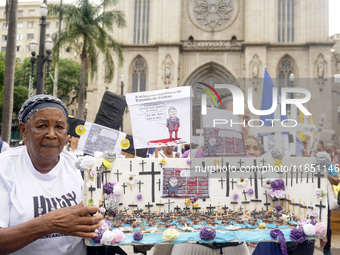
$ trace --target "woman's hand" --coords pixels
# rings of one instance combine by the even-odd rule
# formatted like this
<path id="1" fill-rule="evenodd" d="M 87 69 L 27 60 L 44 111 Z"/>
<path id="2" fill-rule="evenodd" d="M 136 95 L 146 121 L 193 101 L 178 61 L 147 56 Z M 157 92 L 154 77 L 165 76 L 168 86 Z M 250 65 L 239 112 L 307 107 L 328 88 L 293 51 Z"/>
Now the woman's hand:
<path id="1" fill-rule="evenodd" d="M 63 208 L 52 211 L 40 217 L 45 217 L 45 221 L 50 233 L 59 233 L 67 235 L 78 236 L 88 238 L 92 238 L 97 237 L 97 234 L 93 232 L 101 226 L 99 222 L 103 219 L 101 215 L 91 216 L 89 215 L 98 212 L 99 208 L 95 206 L 85 206 L 81 203 L 75 206 L 67 207 Z"/>

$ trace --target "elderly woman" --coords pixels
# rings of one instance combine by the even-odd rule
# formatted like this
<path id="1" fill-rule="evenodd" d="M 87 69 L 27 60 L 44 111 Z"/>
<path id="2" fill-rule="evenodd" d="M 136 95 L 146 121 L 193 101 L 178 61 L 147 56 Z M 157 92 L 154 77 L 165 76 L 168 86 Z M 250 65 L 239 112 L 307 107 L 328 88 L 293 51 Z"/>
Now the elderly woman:
<path id="1" fill-rule="evenodd" d="M 86 207 L 82 205 L 83 189 L 83 183 L 80 172 L 75 169 L 74 162 L 75 156 L 63 150 L 67 140 L 67 109 L 60 99 L 46 95 L 37 95 L 27 100 L 23 105 L 18 116 L 20 122 L 19 126 L 26 146 L 17 147 L 0 155 L 0 192 L 1 196 L 0 211 L 0 254 L 56 254 L 86 254 L 86 250 L 82 236 L 92 238 L 98 236 L 94 232 L 100 225 L 101 216 L 92 216 L 88 215 L 98 212 L 98 208 L 94 206 Z"/>

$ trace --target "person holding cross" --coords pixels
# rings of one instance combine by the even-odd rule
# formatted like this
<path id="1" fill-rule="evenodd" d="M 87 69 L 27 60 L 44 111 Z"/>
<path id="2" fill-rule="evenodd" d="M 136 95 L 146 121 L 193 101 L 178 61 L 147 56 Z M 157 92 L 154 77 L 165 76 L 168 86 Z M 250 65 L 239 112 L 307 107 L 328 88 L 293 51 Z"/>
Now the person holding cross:
<path id="1" fill-rule="evenodd" d="M 98 236 L 94 231 L 100 227 L 101 215 L 89 216 L 99 211 L 97 206 L 84 206 L 82 202 L 83 198 L 83 182 L 80 172 L 75 169 L 75 156 L 63 150 L 67 140 L 67 122 L 68 112 L 66 107 L 60 99 L 47 95 L 38 95 L 28 99 L 22 106 L 18 115 L 20 131 L 26 146 L 21 146 L 0 154 L 0 191 L 1 195 L 0 214 L 0 254 L 13 254 L 38 255 L 53 254 L 58 255 L 62 254 L 79 255 L 86 254 L 86 249 L 83 238 L 94 238 Z"/>

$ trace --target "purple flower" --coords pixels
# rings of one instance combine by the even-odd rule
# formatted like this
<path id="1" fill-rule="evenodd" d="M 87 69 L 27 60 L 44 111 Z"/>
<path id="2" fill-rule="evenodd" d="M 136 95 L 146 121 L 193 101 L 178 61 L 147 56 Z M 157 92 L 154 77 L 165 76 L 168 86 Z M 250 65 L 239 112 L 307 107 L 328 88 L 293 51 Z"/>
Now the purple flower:
<path id="1" fill-rule="evenodd" d="M 191 162 L 191 159 L 187 159 L 187 164 L 191 164 L 192 160 Z"/>
<path id="2" fill-rule="evenodd" d="M 253 189 L 249 188 L 248 191 L 248 195 L 253 195 L 254 192 Z"/>
<path id="3" fill-rule="evenodd" d="M 282 255 L 287 255 L 287 252 L 286 241 L 284 237 L 284 235 L 281 230 L 277 229 L 273 230 L 270 231 L 270 236 L 274 239 L 276 239 L 278 237 L 282 253 L 284 254 Z"/>
<path id="4" fill-rule="evenodd" d="M 282 208 L 279 204 L 277 207 L 276 205 L 276 209 L 279 213 L 282 209 Z"/>
<path id="5" fill-rule="evenodd" d="M 314 211 L 311 213 L 311 215 L 313 218 L 317 218 L 318 216 L 318 212 Z"/>
<path id="6" fill-rule="evenodd" d="M 282 179 L 278 179 L 276 180 L 271 182 L 271 188 L 274 190 L 283 190 L 284 188 L 284 183 Z"/>
<path id="7" fill-rule="evenodd" d="M 276 201 L 275 204 L 275 206 L 280 206 L 280 201 Z"/>
<path id="8" fill-rule="evenodd" d="M 133 234 L 133 238 L 135 241 L 139 241 L 143 239 L 143 234 L 139 231 L 138 231 Z"/>
<path id="9" fill-rule="evenodd" d="M 102 239 L 103 233 L 106 231 L 103 229 L 98 229 L 98 233 L 97 231 L 98 236 L 95 238 L 91 238 L 93 239 L 95 243 L 100 243 L 101 237 Z"/>
<path id="10" fill-rule="evenodd" d="M 190 197 L 189 198 L 191 202 L 191 203 L 195 203 L 198 199 L 196 195 Z"/>
<path id="11" fill-rule="evenodd" d="M 216 234 L 216 232 L 214 228 L 208 226 L 206 227 L 202 227 L 200 231 L 200 237 L 201 239 L 206 241 L 213 240 L 215 238 Z"/>
<path id="12" fill-rule="evenodd" d="M 311 224 L 314 226 L 318 223 L 317 222 L 316 220 L 311 220 L 310 223 Z"/>
<path id="13" fill-rule="evenodd" d="M 138 194 L 137 197 L 138 200 L 141 200 L 142 198 L 142 194 Z"/>
<path id="14" fill-rule="evenodd" d="M 276 190 L 272 189 L 268 191 L 268 195 L 269 195 L 274 198 L 274 197 L 278 198 L 278 199 L 286 197 L 285 196 L 285 192 L 282 190 Z"/>
<path id="15" fill-rule="evenodd" d="M 317 197 L 322 196 L 322 191 L 321 190 L 317 190 L 316 193 L 316 195 Z"/>
<path id="16" fill-rule="evenodd" d="M 306 236 L 302 227 L 298 228 L 299 227 L 295 227 L 291 230 L 290 235 L 291 240 L 296 242 L 301 243 L 305 241 L 306 237 Z"/>
<path id="17" fill-rule="evenodd" d="M 114 188 L 114 184 L 110 182 L 107 183 L 103 186 L 105 193 L 109 195 L 109 194 L 113 192 Z"/>
<path id="18" fill-rule="evenodd" d="M 236 200 L 240 197 L 239 196 L 236 192 L 233 196 L 233 199 Z"/>

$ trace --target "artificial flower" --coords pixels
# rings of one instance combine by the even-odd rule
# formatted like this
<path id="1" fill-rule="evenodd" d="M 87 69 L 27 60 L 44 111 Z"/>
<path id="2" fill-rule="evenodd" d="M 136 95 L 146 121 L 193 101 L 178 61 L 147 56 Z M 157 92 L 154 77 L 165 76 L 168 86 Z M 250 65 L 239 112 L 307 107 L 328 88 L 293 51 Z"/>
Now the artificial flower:
<path id="1" fill-rule="evenodd" d="M 239 196 L 236 192 L 234 195 L 233 193 L 233 199 L 236 200 L 240 197 Z"/>
<path id="2" fill-rule="evenodd" d="M 214 161 L 215 165 L 217 165 L 221 162 L 218 160 L 216 160 Z"/>
<path id="3" fill-rule="evenodd" d="M 166 163 L 166 159 L 164 158 L 162 158 L 161 161 L 162 164 L 165 164 Z"/>
<path id="4" fill-rule="evenodd" d="M 186 206 L 187 205 L 191 204 L 191 200 L 190 199 L 186 199 L 185 202 Z"/>
<path id="5" fill-rule="evenodd" d="M 247 185 L 248 179 L 246 178 L 240 178 L 238 182 L 236 184 L 241 187 L 245 187 Z"/>
<path id="6" fill-rule="evenodd" d="M 166 229 L 163 234 L 162 241 L 166 241 L 171 242 L 175 240 L 179 235 L 179 232 L 175 229 L 171 227 L 171 228 Z"/>
<path id="7" fill-rule="evenodd" d="M 112 231 L 114 234 L 114 238 L 112 242 L 110 243 L 114 243 L 113 244 L 117 242 L 117 243 L 122 242 L 124 241 L 126 237 L 124 233 L 124 232 L 119 229 L 113 229 Z"/>
<path id="8" fill-rule="evenodd" d="M 118 182 L 114 187 L 113 192 L 114 194 L 120 196 L 118 195 L 122 194 L 122 191 L 121 186 Z"/>
<path id="9" fill-rule="evenodd" d="M 263 223 L 261 223 L 257 226 L 261 229 L 265 229 L 266 228 L 266 224 L 262 222 Z"/>
<path id="10" fill-rule="evenodd" d="M 100 213 L 105 213 L 106 211 L 107 210 L 103 207 L 100 207 L 99 210 Z"/>
<path id="11" fill-rule="evenodd" d="M 273 180 L 266 178 L 264 179 L 263 180 L 263 187 L 267 189 L 270 189 L 271 187 L 271 181 Z"/>
<path id="12" fill-rule="evenodd" d="M 95 243 L 100 243 L 102 238 L 103 234 L 105 231 L 104 229 L 99 229 L 95 231 L 97 233 L 97 237 L 93 238 L 92 238 Z"/>
<path id="13" fill-rule="evenodd" d="M 131 185 L 135 184 L 135 183 L 137 179 L 136 175 L 131 173 L 130 173 L 128 178 L 127 183 Z"/>
<path id="14" fill-rule="evenodd" d="M 330 165 L 331 159 L 330 154 L 325 151 L 321 152 L 319 152 L 316 154 L 315 161 L 315 166 L 320 169 L 328 169 Z"/>
<path id="15" fill-rule="evenodd" d="M 111 167 L 111 162 L 109 160 L 105 159 L 104 159 L 102 163 L 103 163 L 103 164 L 106 169 L 110 169 Z"/>
<path id="16" fill-rule="evenodd" d="M 106 160 L 112 161 L 116 158 L 116 154 L 112 151 L 104 151 L 103 156 Z"/>
<path id="17" fill-rule="evenodd" d="M 271 196 L 272 198 L 276 198 L 280 199 L 281 198 L 285 198 L 286 193 L 284 192 L 286 191 L 280 190 L 276 190 L 270 189 L 272 190 L 269 190 L 267 194 Z"/>
<path id="18" fill-rule="evenodd" d="M 253 189 L 249 188 L 247 192 L 249 196 L 250 195 L 253 195 L 254 191 Z"/>
<path id="19" fill-rule="evenodd" d="M 328 195 L 322 190 L 317 190 L 316 193 L 316 198 L 321 201 Z"/>
<path id="20" fill-rule="evenodd" d="M 200 205 L 196 202 L 194 202 L 193 205 L 194 208 L 198 207 Z"/>
<path id="21" fill-rule="evenodd" d="M 274 159 L 281 159 L 283 158 L 285 154 L 284 150 L 283 150 L 279 148 L 276 147 L 272 149 L 271 154 Z"/>
<path id="22" fill-rule="evenodd" d="M 100 239 L 100 244 L 107 245 L 109 245 L 114 241 L 115 235 L 112 231 L 108 230 L 106 230 L 103 234 L 101 240 Z"/>
<path id="23" fill-rule="evenodd" d="M 137 197 L 138 200 L 141 200 L 142 198 L 142 194 L 138 194 Z"/>
<path id="24" fill-rule="evenodd" d="M 111 226 L 111 225 L 110 221 L 106 220 L 102 220 L 100 221 L 101 225 L 100 229 L 106 230 L 110 230 Z"/>
<path id="25" fill-rule="evenodd" d="M 324 224 L 321 222 L 319 222 L 314 225 L 316 231 L 315 236 L 320 237 L 324 236 L 326 232 L 326 228 Z"/>
<path id="26" fill-rule="evenodd" d="M 192 195 L 194 196 L 190 196 L 189 198 L 191 202 L 192 203 L 196 202 L 198 199 L 197 195 Z"/>
<path id="27" fill-rule="evenodd" d="M 143 234 L 139 231 L 138 231 L 133 234 L 133 238 L 135 241 L 139 241 L 143 239 Z"/>
<path id="28" fill-rule="evenodd" d="M 311 218 L 317 218 L 318 216 L 318 212 L 314 211 L 311 213 Z"/>
<path id="29" fill-rule="evenodd" d="M 271 185 L 270 183 L 272 189 L 277 190 L 284 190 L 285 184 L 284 186 L 284 181 L 281 179 L 277 179 L 273 181 L 272 180 Z"/>
<path id="30" fill-rule="evenodd" d="M 274 229 L 276 230 L 271 230 L 270 232 L 270 236 L 274 239 L 276 239 L 278 236 L 278 242 L 279 240 L 281 250 L 283 255 L 287 255 L 287 251 L 286 242 L 284 235 L 282 231 L 278 229 Z"/>
<path id="31" fill-rule="evenodd" d="M 104 184 L 103 188 L 105 193 L 108 194 L 112 193 L 114 189 L 114 183 L 109 182 L 105 184 Z"/>
<path id="32" fill-rule="evenodd" d="M 216 234 L 216 230 L 213 228 L 209 226 L 205 227 L 202 227 L 200 231 L 200 237 L 201 239 L 206 241 L 213 240 L 215 238 Z"/>
<path id="33" fill-rule="evenodd" d="M 305 234 L 308 236 L 314 236 L 316 232 L 315 226 L 309 223 L 304 225 L 303 224 L 303 229 Z"/>
<path id="34" fill-rule="evenodd" d="M 94 167 L 96 163 L 96 159 L 94 157 L 90 156 L 84 156 L 84 158 L 83 156 L 80 164 L 80 167 L 85 170 L 89 170 L 93 168 L 94 168 Z"/>
<path id="35" fill-rule="evenodd" d="M 187 164 L 191 164 L 192 160 L 191 162 L 191 159 L 187 159 Z"/>
<path id="36" fill-rule="evenodd" d="M 300 243 L 304 242 L 306 240 L 306 236 L 302 227 L 293 227 L 295 228 L 291 229 L 290 233 L 290 237 L 292 241 Z"/>
<path id="37" fill-rule="evenodd" d="M 96 175 L 96 171 L 97 170 L 93 169 L 92 170 L 91 169 L 89 173 L 91 178 L 94 178 Z"/>

